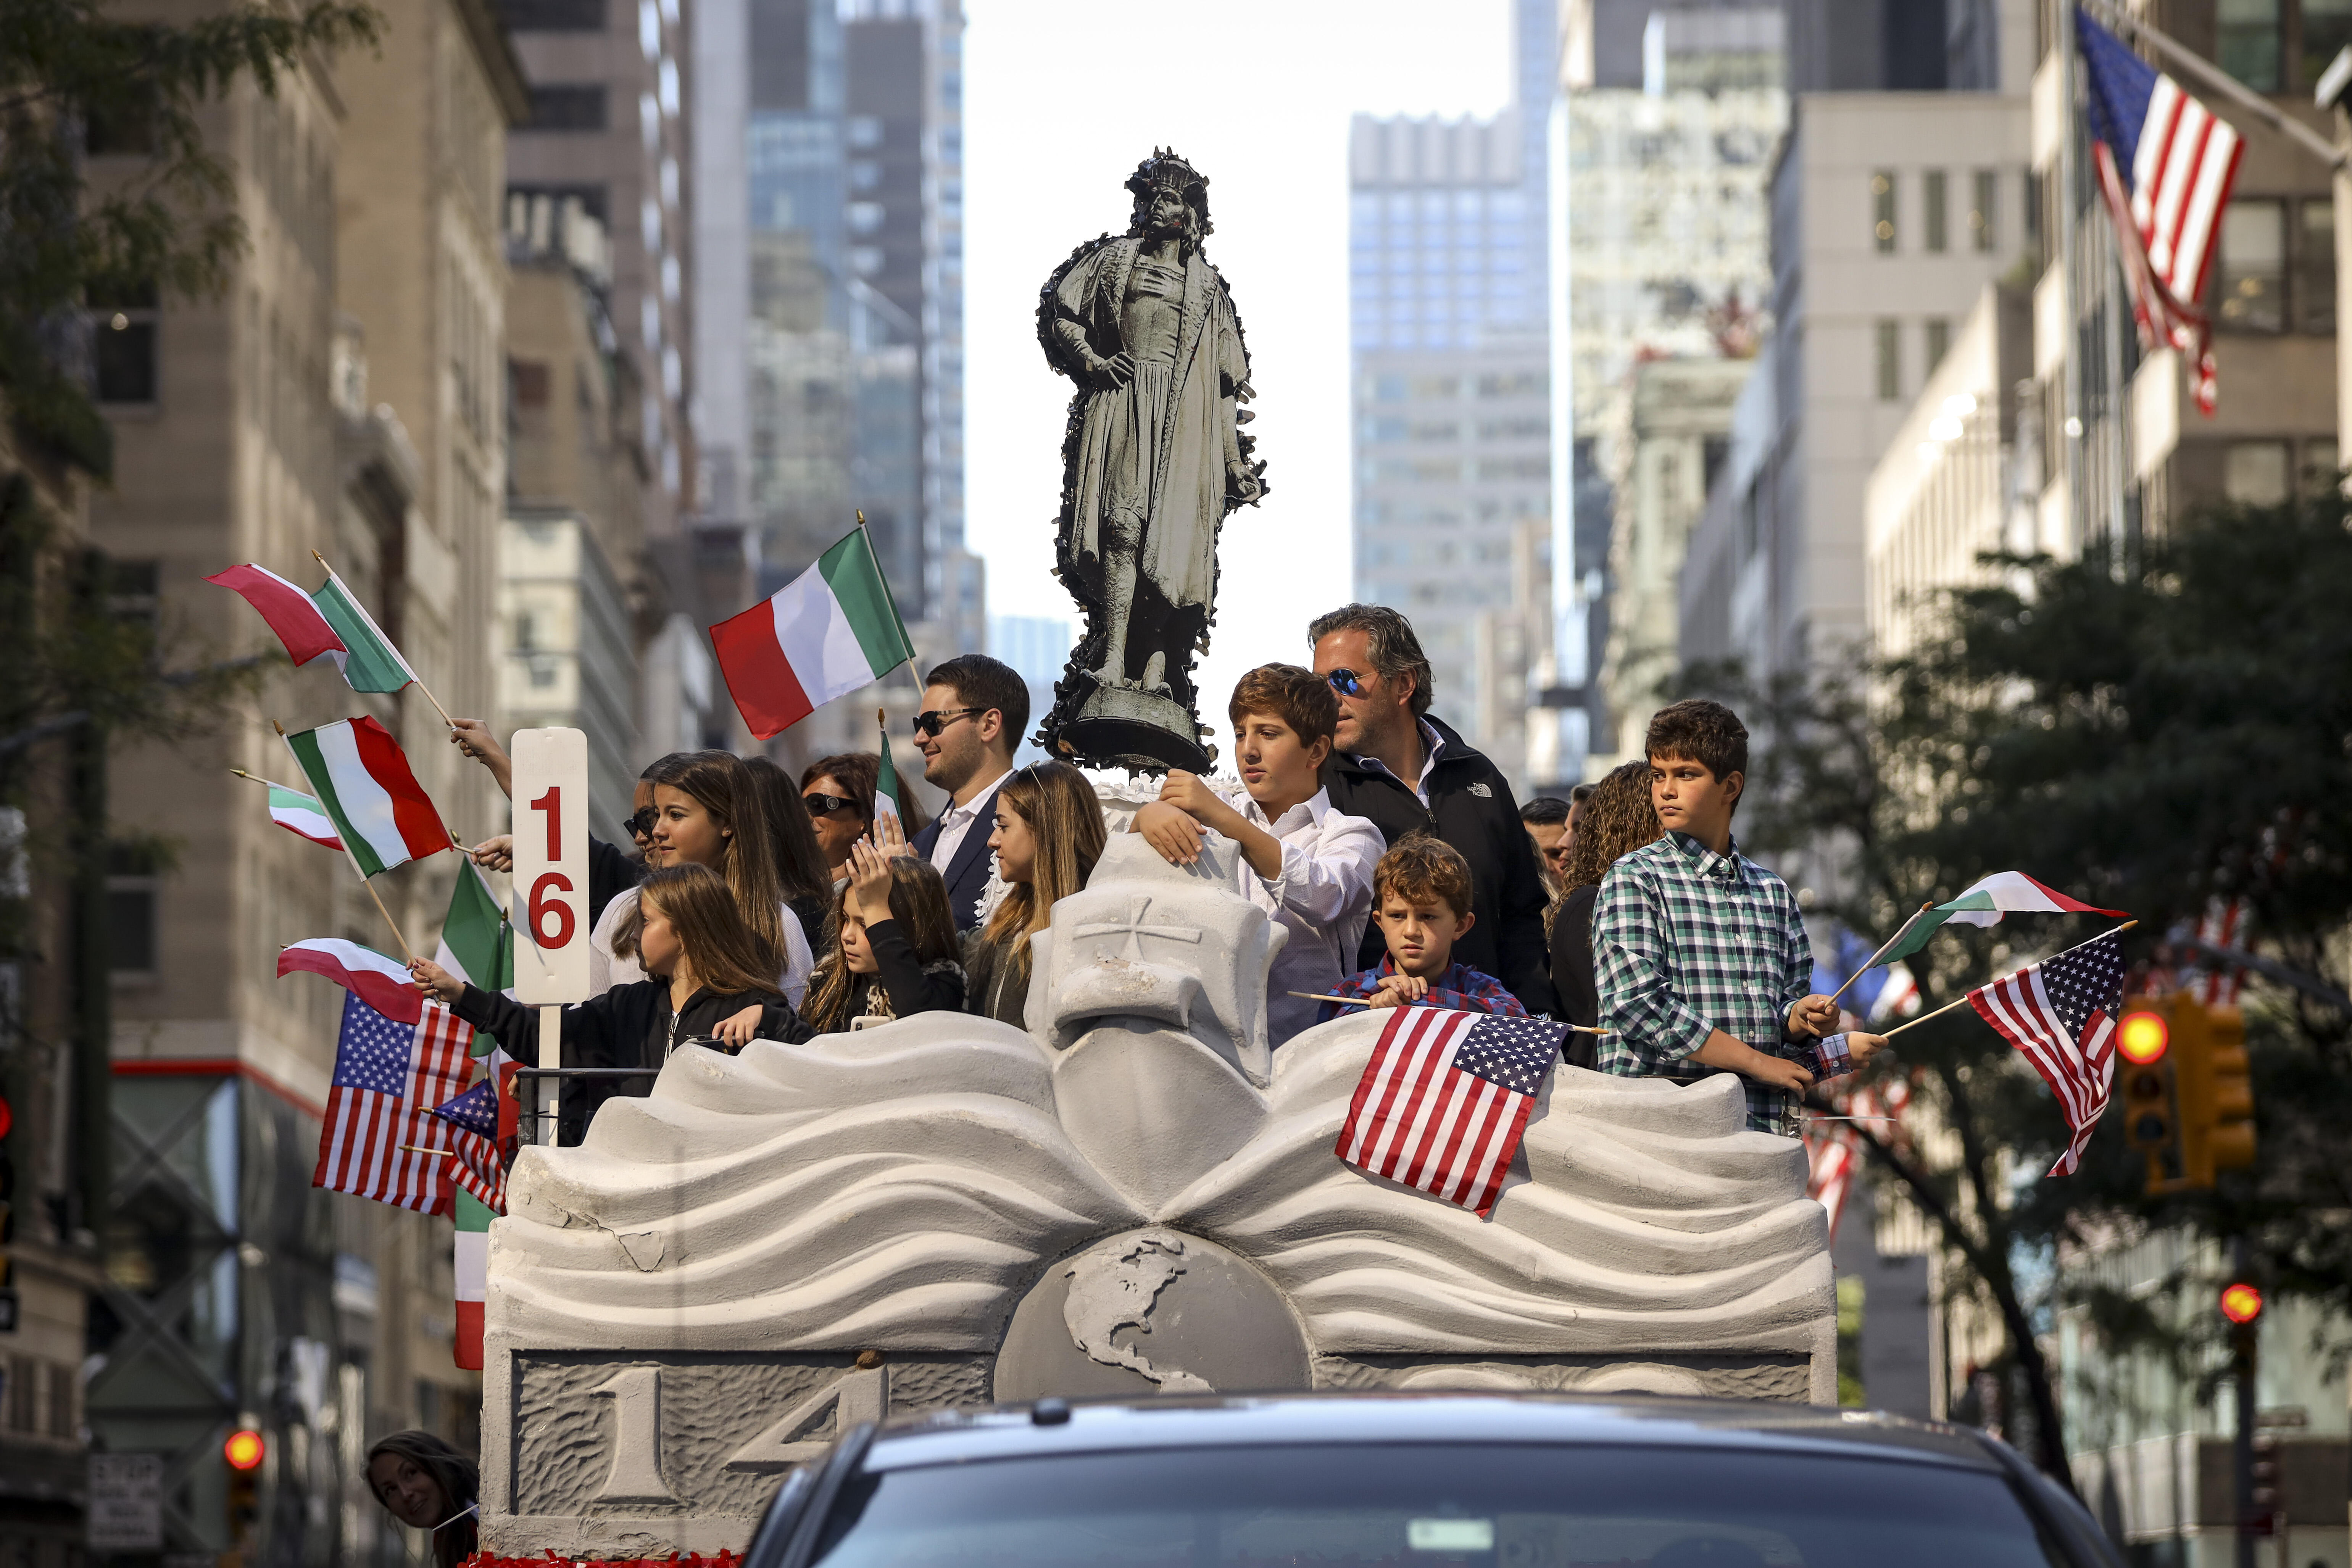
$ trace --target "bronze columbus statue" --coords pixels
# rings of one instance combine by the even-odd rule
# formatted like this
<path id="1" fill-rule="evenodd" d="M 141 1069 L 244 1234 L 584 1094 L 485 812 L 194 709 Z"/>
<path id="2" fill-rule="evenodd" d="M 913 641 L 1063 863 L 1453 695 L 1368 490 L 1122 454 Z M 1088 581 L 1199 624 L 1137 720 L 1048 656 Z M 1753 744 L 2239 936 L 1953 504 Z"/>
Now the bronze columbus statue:
<path id="1" fill-rule="evenodd" d="M 1206 771 L 1214 752 L 1202 747 L 1192 666 L 1213 620 L 1217 538 L 1225 514 L 1266 494 L 1263 462 L 1254 462 L 1244 404 L 1254 396 L 1242 327 L 1223 279 L 1201 249 L 1211 230 L 1205 178 L 1171 151 L 1156 151 L 1125 183 L 1134 200 L 1129 231 L 1081 245 L 1040 290 L 1039 335 L 1049 364 L 1076 382 L 1066 436 L 1056 572 L 1087 613 L 1087 628 L 1066 668 L 1038 739 L 1050 753 L 1086 763 Z"/>

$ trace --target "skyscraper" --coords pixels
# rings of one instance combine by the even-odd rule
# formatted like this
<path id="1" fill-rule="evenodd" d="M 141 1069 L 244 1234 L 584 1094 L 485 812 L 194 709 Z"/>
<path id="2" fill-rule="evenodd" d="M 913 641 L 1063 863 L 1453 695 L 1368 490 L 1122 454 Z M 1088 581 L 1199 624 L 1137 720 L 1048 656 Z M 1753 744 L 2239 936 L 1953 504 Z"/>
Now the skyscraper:
<path id="1" fill-rule="evenodd" d="M 1527 672 L 1543 630 L 1545 590 L 1536 581 L 1549 514 L 1549 389 L 1545 279 L 1543 132 L 1553 25 L 1551 0 L 1517 0 L 1517 79 L 1544 89 L 1536 100 L 1489 119 L 1454 121 L 1359 116 L 1352 126 L 1350 237 L 1356 597 L 1393 605 L 1411 616 L 1433 668 L 1433 705 L 1509 773 L 1522 770 Z"/>

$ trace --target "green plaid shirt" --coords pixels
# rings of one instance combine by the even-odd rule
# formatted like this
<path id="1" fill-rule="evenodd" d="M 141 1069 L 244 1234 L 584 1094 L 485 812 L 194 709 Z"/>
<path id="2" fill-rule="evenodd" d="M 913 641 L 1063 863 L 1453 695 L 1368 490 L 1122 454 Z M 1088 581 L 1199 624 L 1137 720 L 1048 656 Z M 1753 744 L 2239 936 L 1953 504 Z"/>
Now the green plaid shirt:
<path id="1" fill-rule="evenodd" d="M 1796 900 L 1781 879 L 1738 853 L 1736 842 L 1720 857 L 1686 834 L 1673 833 L 1617 860 L 1605 877 L 1594 908 L 1591 934 L 1602 1026 L 1614 1031 L 1597 1041 L 1600 1069 L 1626 1076 L 1664 1076 L 1686 1083 L 1720 1070 L 1687 1061 L 1716 1027 L 1765 1054 L 1799 1058 L 1812 1041 L 1790 1041 L 1785 1029 L 1789 1008 L 1811 991 L 1812 956 Z M 1751 1129 L 1797 1136 L 1800 1096 L 1748 1079 L 1745 1082 Z"/>

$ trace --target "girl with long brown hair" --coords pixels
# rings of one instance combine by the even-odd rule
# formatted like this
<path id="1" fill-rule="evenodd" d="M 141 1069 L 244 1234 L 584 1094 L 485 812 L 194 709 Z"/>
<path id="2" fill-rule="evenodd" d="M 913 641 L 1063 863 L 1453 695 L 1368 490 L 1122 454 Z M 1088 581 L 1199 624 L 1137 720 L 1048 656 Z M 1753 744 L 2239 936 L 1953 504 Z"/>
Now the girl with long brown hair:
<path id="1" fill-rule="evenodd" d="M 803 1041 L 813 1034 L 782 994 L 773 975 L 773 947 L 743 916 L 739 895 L 706 865 L 688 863 L 650 871 L 635 890 L 633 948 L 652 977 L 614 986 L 562 1014 L 563 1066 L 658 1068 L 681 1044 L 698 1043 L 732 1051 L 754 1038 Z M 537 1059 L 540 1011 L 459 980 L 434 963 L 418 959 L 409 966 L 415 984 L 468 1023 L 494 1033 L 509 1054 L 526 1061 Z M 576 1143 L 597 1106 L 614 1094 L 644 1097 L 654 1081 L 650 1071 L 643 1079 L 575 1080 L 565 1085 L 562 1115 L 563 1141 Z"/>
<path id="2" fill-rule="evenodd" d="M 387 1434 L 370 1447 L 364 1470 L 370 1490 L 394 1518 L 409 1527 L 429 1531 L 429 1546 L 436 1568 L 457 1568 L 475 1552 L 478 1537 L 478 1468 L 473 1460 L 442 1438 L 425 1431 L 413 1429 Z"/>
<path id="3" fill-rule="evenodd" d="M 787 1001 L 798 1007 L 814 967 L 813 953 L 800 920 L 784 902 L 768 814 L 756 778 L 742 758 L 721 750 L 667 755 L 646 771 L 655 801 L 644 861 L 650 869 L 696 864 L 713 869 L 733 893 L 744 922 L 777 956 L 767 975 Z M 648 972 L 626 940 L 637 900 L 634 890 L 625 890 L 613 899 L 591 933 L 591 983 L 594 990 L 641 981 Z"/>
<path id="4" fill-rule="evenodd" d="M 988 842 L 1008 891 L 989 920 L 965 938 L 966 1010 L 1023 1028 L 1032 962 L 1031 937 L 1048 927 L 1053 904 L 1083 888 L 1105 848 L 1106 834 L 1099 798 L 1083 773 L 1066 763 L 1047 760 L 1018 768 L 998 790 L 995 830 Z"/>
<path id="5" fill-rule="evenodd" d="M 827 952 L 811 984 L 806 1008 L 807 1025 L 821 1034 L 848 1030 L 856 1017 L 890 1018 L 933 1011 L 962 1012 L 965 990 L 959 940 L 944 882 L 930 863 L 907 853 L 890 818 L 878 825 L 885 847 L 860 841 L 852 847 L 848 873 L 828 931 Z"/>
<path id="6" fill-rule="evenodd" d="M 1569 1022 L 1591 1027 L 1599 1025 L 1599 1005 L 1591 937 L 1591 916 L 1601 883 L 1617 858 L 1657 839 L 1664 832 L 1652 800 L 1649 763 L 1644 760 L 1622 763 L 1601 778 L 1576 813 L 1574 839 L 1561 880 L 1564 889 L 1551 927 L 1550 970 Z M 1574 1065 L 1592 1067 L 1594 1036 L 1572 1035 L 1569 1058 Z"/>

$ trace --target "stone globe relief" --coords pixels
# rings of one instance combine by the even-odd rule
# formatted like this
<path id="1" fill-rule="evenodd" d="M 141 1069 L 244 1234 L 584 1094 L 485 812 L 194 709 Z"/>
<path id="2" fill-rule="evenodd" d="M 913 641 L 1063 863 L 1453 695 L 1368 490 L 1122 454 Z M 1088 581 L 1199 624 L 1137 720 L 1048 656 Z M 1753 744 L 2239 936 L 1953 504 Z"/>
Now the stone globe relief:
<path id="1" fill-rule="evenodd" d="M 490 1242 L 484 1425 L 486 1529 L 499 1552 L 738 1549 L 780 1473 L 855 1420 L 895 1411 L 1056 1394 L 1177 1394 L 1316 1386 L 1601 1387 L 1834 1401 L 1834 1315 L 1824 1211 L 1808 1199 L 1801 1145 L 1747 1130 L 1740 1080 L 1724 1074 L 1692 1087 L 1556 1068 L 1489 1219 L 1341 1164 L 1333 1148 L 1384 1019 L 1359 1014 L 1315 1027 L 1268 1052 L 1264 985 L 1285 933 L 1233 889 L 1235 846 L 1213 835 L 1197 866 L 1176 868 L 1125 833 L 1034 940 L 1027 1030 L 970 1016 L 930 1014 L 795 1046 L 756 1041 L 736 1057 L 688 1047 L 670 1058 L 648 1098 L 609 1101 L 579 1147 L 524 1150 Z"/>

